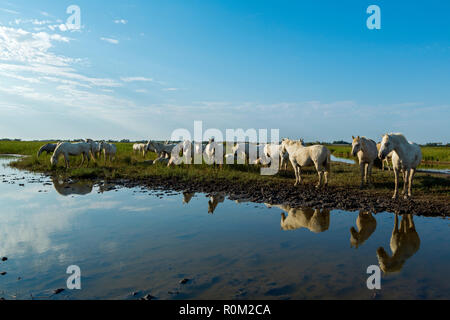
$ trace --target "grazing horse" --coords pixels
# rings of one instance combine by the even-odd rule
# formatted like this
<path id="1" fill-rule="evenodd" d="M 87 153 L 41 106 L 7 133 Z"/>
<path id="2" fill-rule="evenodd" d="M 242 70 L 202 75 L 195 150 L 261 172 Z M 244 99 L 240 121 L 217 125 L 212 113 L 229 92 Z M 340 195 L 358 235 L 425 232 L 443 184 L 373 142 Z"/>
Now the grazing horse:
<path id="1" fill-rule="evenodd" d="M 159 155 L 160 158 L 165 158 L 169 157 L 170 159 L 173 149 L 178 146 L 175 144 L 161 143 L 153 141 L 149 141 L 146 146 L 146 150 L 155 152 L 155 153 Z"/>
<path id="2" fill-rule="evenodd" d="M 382 171 L 386 170 L 385 169 L 385 166 L 387 166 L 388 170 L 391 171 L 390 162 L 389 164 L 390 160 L 392 163 L 392 156 L 393 152 L 391 152 L 382 162 Z M 377 146 L 378 153 L 381 147 L 381 143 L 378 143 Z"/>
<path id="3" fill-rule="evenodd" d="M 101 153 L 100 143 L 96 142 L 91 139 L 86 139 L 86 141 L 85 142 L 90 144 L 91 146 L 91 153 L 93 158 L 96 159 L 100 157 Z"/>
<path id="4" fill-rule="evenodd" d="M 304 167 L 314 166 L 318 172 L 319 180 L 316 189 L 322 186 L 322 177 L 325 176 L 324 186 L 328 186 L 328 179 L 331 169 L 331 153 L 325 146 L 317 145 L 305 147 L 301 141 L 293 141 L 285 138 L 282 142 L 282 153 L 288 152 L 290 160 L 295 172 L 296 180 L 295 186 L 302 183 L 301 168 Z"/>
<path id="5" fill-rule="evenodd" d="M 352 154 L 354 157 L 357 156 L 359 161 L 361 176 L 361 181 L 360 188 L 363 188 L 365 182 L 367 184 L 372 184 L 372 169 L 374 162 L 378 157 L 378 150 L 376 144 L 373 140 L 363 137 L 358 136 L 357 138 L 353 137 L 352 148 Z"/>
<path id="6" fill-rule="evenodd" d="M 146 144 L 138 143 L 137 143 L 133 145 L 133 150 L 134 154 L 139 154 L 140 152 L 143 156 L 145 158 L 147 151 L 148 153 L 148 148 Z"/>
<path id="7" fill-rule="evenodd" d="M 398 215 L 396 214 L 394 223 L 394 227 L 391 238 L 390 243 L 392 254 L 390 257 L 386 252 L 384 248 L 380 247 L 377 251 L 377 256 L 380 267 L 384 273 L 400 272 L 407 259 L 413 256 L 420 248 L 420 239 L 418 234 L 415 229 L 413 217 L 410 213 L 403 216 L 399 228 L 398 223 Z"/>
<path id="8" fill-rule="evenodd" d="M 283 154 L 281 144 L 266 144 L 264 147 L 264 155 L 265 155 L 267 159 L 271 159 L 277 155 L 280 157 L 280 169 L 284 169 L 286 172 L 289 161 L 289 154 L 286 150 Z M 303 139 L 298 140 L 301 142 L 303 146 L 307 146 L 306 145 Z"/>
<path id="9" fill-rule="evenodd" d="M 39 156 L 44 152 L 48 153 L 47 154 L 47 155 L 54 152 L 57 146 L 57 144 L 52 144 L 48 143 L 50 144 L 46 144 L 41 147 L 38 152 L 37 157 L 41 157 Z"/>
<path id="10" fill-rule="evenodd" d="M 377 224 L 376 220 L 370 212 L 360 211 L 356 222 L 359 232 L 352 226 L 350 230 L 351 237 L 350 239 L 351 247 L 355 247 L 356 249 L 364 243 L 373 233 L 376 230 Z"/>
<path id="11" fill-rule="evenodd" d="M 86 159 L 88 160 L 88 166 L 90 160 L 89 156 L 91 151 L 91 144 L 85 142 L 75 143 L 74 144 L 66 142 L 58 144 L 52 156 L 50 161 L 52 166 L 56 166 L 58 162 L 58 157 L 62 154 L 64 157 L 67 170 L 69 167 L 69 156 L 77 156 L 82 155 L 83 158 L 80 167 L 83 165 Z"/>
<path id="12" fill-rule="evenodd" d="M 422 160 L 422 154 L 420 146 L 414 143 L 411 143 L 401 134 L 396 133 L 384 135 L 379 152 L 379 159 L 384 160 L 393 150 L 392 161 L 395 180 L 395 188 L 393 198 L 395 200 L 398 196 L 398 176 L 400 171 L 402 170 L 404 182 L 403 194 L 405 199 L 412 196 L 412 189 L 413 179 L 417 168 Z"/>
<path id="13" fill-rule="evenodd" d="M 288 205 L 270 205 L 266 204 L 266 206 L 270 208 L 275 207 L 285 211 L 288 215 L 283 212 L 281 215 L 281 229 L 285 231 L 295 230 L 305 228 L 314 233 L 320 233 L 324 232 L 328 230 L 330 225 L 330 210 L 326 209 L 320 210 L 321 209 L 303 208 L 294 208 Z"/>
<path id="14" fill-rule="evenodd" d="M 100 150 L 103 152 L 105 165 L 108 158 L 111 163 L 115 159 L 117 152 L 117 148 L 114 144 L 110 144 L 103 141 L 101 142 L 100 143 Z"/>

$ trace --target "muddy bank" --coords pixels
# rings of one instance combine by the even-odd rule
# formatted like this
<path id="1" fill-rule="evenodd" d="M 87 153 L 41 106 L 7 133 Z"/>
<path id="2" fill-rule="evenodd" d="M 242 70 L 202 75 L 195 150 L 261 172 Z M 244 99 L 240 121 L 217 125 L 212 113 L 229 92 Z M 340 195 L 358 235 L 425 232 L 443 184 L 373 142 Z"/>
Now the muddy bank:
<path id="1" fill-rule="evenodd" d="M 270 183 L 256 182 L 236 184 L 226 180 L 219 180 L 213 183 L 209 182 L 183 181 L 177 178 L 163 179 L 154 177 L 137 181 L 124 179 L 103 180 L 95 182 L 100 186 L 101 192 L 111 191 L 119 187 L 125 187 L 129 188 L 142 187 L 155 190 L 213 194 L 220 193 L 228 196 L 231 200 L 235 200 L 258 203 L 279 204 L 284 204 L 294 207 L 306 207 L 336 209 L 351 211 L 366 210 L 374 213 L 385 212 L 404 214 L 413 214 L 421 216 L 429 216 L 450 217 L 450 200 L 444 196 L 438 199 L 428 200 L 421 197 L 417 197 L 410 200 L 399 199 L 395 200 L 391 199 L 392 193 L 381 192 L 374 190 L 363 190 L 339 187 L 328 187 L 322 190 L 317 190 L 311 185 L 306 185 L 294 187 L 292 183 Z"/>

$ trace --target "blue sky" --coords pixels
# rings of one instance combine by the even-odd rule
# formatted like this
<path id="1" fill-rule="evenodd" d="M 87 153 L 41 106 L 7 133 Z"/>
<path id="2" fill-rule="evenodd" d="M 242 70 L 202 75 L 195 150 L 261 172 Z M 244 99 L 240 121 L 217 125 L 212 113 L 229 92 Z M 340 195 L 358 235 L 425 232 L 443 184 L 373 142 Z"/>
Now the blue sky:
<path id="1" fill-rule="evenodd" d="M 193 129 L 194 120 L 204 120 L 204 128 L 255 128 L 280 129 L 281 136 L 314 140 L 349 140 L 352 135 L 364 135 L 377 140 L 384 132 L 402 132 L 411 140 L 422 143 L 432 141 L 449 142 L 450 90 L 450 3 L 443 1 L 373 1 L 167 1 L 0 1 L 0 137 L 29 139 L 62 138 L 166 139 L 177 128 Z M 81 8 L 81 30 L 65 30 L 64 25 L 69 16 L 65 9 L 73 3 Z M 369 30 L 366 26 L 367 6 L 377 4 L 381 10 L 381 30 Z"/>

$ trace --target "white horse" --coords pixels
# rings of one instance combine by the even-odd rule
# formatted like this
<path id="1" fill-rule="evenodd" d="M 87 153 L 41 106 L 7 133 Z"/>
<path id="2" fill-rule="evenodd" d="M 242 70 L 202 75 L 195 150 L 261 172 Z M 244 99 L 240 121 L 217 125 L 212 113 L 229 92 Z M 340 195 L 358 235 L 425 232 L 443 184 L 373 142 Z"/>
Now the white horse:
<path id="1" fill-rule="evenodd" d="M 195 150 L 201 150 L 201 146 L 202 145 L 197 145 L 190 141 L 190 140 L 186 140 L 182 142 L 181 142 L 175 146 L 172 151 L 170 160 L 168 164 L 168 166 L 175 165 L 179 165 L 182 163 L 190 165 L 193 161 L 194 154 L 193 154 Z M 201 155 L 201 151 L 200 152 L 199 154 Z"/>
<path id="2" fill-rule="evenodd" d="M 91 139 L 86 139 L 85 142 L 90 144 L 91 146 L 91 154 L 94 159 L 96 159 L 100 157 L 101 153 L 100 143 L 96 142 Z"/>
<path id="3" fill-rule="evenodd" d="M 244 142 L 242 143 L 236 143 L 232 149 L 232 153 L 236 155 L 238 159 L 243 159 L 243 164 L 249 163 L 255 163 L 260 157 L 258 156 L 264 154 L 264 146 L 259 146 L 254 143 Z"/>
<path id="4" fill-rule="evenodd" d="M 102 141 L 101 143 L 100 141 L 100 149 L 102 150 L 104 157 L 104 158 L 105 164 L 108 158 L 111 163 L 115 159 L 117 152 L 117 148 L 114 144 L 110 144 Z"/>
<path id="5" fill-rule="evenodd" d="M 325 176 L 324 186 L 328 186 L 328 179 L 331 169 L 331 152 L 325 147 L 321 145 L 317 145 L 305 147 L 301 141 L 293 141 L 285 138 L 282 142 L 282 152 L 287 151 L 289 154 L 289 158 L 294 169 L 296 180 L 295 186 L 302 183 L 301 168 L 304 167 L 314 166 L 318 172 L 319 180 L 316 187 L 319 188 L 322 184 L 322 177 Z"/>
<path id="6" fill-rule="evenodd" d="M 52 166 L 56 166 L 58 162 L 58 157 L 62 154 L 64 157 L 67 170 L 69 167 L 69 156 L 77 156 L 82 155 L 83 159 L 80 168 L 84 163 L 87 158 L 89 164 L 90 159 L 89 157 L 91 150 L 91 144 L 85 142 L 75 143 L 74 144 L 66 142 L 58 144 L 52 156 L 50 161 Z"/>
<path id="7" fill-rule="evenodd" d="M 138 154 L 141 153 L 145 159 L 146 154 L 148 151 L 147 144 L 137 143 L 133 145 L 133 150 L 134 154 Z"/>
<path id="8" fill-rule="evenodd" d="M 402 134 L 393 134 L 384 134 L 379 152 L 379 159 L 384 160 L 393 150 L 392 160 L 395 179 L 395 189 L 393 197 L 395 200 L 398 196 L 398 176 L 400 171 L 402 170 L 404 182 L 403 194 L 406 199 L 412 196 L 412 189 L 413 179 L 417 168 L 422 160 L 422 154 L 420 146 L 414 143 L 410 143 Z"/>
<path id="9" fill-rule="evenodd" d="M 207 164 L 216 166 L 215 165 L 217 164 L 222 165 L 223 163 L 223 147 L 220 143 L 216 142 L 214 138 L 212 138 L 206 146 L 204 150 L 205 158 Z"/>
<path id="10" fill-rule="evenodd" d="M 154 152 L 161 158 L 165 158 L 171 156 L 173 149 L 179 144 L 175 144 L 161 143 L 153 141 L 149 141 L 146 146 L 146 150 Z"/>
<path id="11" fill-rule="evenodd" d="M 266 144 L 264 147 L 264 153 L 267 159 L 271 159 L 277 155 L 277 153 L 280 158 L 280 169 L 284 169 L 286 172 L 289 161 L 289 154 L 286 150 L 283 154 L 281 144 Z M 301 142 L 303 146 L 306 146 L 303 139 L 298 140 Z"/>
<path id="12" fill-rule="evenodd" d="M 361 181 L 360 188 L 363 188 L 364 183 L 371 184 L 372 182 L 372 169 L 375 161 L 378 157 L 378 150 L 376 144 L 373 140 L 363 137 L 359 136 L 355 138 L 353 135 L 352 150 L 352 154 L 354 157 L 357 156 L 359 161 L 361 177 Z"/>
<path id="13" fill-rule="evenodd" d="M 41 157 L 39 156 L 44 152 L 48 153 L 47 154 L 47 155 L 54 152 L 57 146 L 57 144 L 45 144 L 40 148 L 38 152 L 37 157 Z"/>

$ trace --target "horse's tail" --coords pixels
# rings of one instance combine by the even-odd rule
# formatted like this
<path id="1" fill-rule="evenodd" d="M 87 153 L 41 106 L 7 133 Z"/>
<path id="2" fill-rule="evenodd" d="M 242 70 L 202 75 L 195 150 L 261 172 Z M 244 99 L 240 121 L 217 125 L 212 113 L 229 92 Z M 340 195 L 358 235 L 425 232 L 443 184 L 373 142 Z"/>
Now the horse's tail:
<path id="1" fill-rule="evenodd" d="M 325 161 L 324 166 L 329 175 L 331 174 L 331 154 L 330 150 L 327 149 L 327 156 Z"/>

